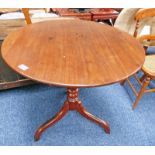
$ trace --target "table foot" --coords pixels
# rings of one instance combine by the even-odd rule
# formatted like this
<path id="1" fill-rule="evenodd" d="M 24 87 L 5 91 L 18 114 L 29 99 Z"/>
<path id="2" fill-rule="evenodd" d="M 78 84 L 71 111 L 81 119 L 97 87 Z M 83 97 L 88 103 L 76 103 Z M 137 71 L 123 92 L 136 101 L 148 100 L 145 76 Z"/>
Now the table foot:
<path id="1" fill-rule="evenodd" d="M 96 117 L 90 113 L 86 111 L 82 104 L 82 102 L 78 100 L 78 88 L 68 88 L 67 91 L 67 99 L 64 104 L 61 110 L 52 118 L 38 128 L 35 134 L 35 141 L 37 141 L 41 138 L 40 137 L 45 130 L 50 127 L 56 123 L 65 116 L 66 113 L 70 110 L 77 110 L 81 115 L 90 120 L 98 124 L 104 129 L 107 134 L 110 134 L 110 128 L 107 122 Z"/>
<path id="2" fill-rule="evenodd" d="M 79 100 L 78 105 L 79 103 L 77 110 L 81 115 L 94 122 L 100 125 L 104 130 L 107 134 L 110 134 L 110 128 L 107 122 L 98 118 L 90 113 L 86 111 L 86 110 L 83 106 L 81 102 Z"/>
<path id="3" fill-rule="evenodd" d="M 65 102 L 62 108 L 57 114 L 42 125 L 38 128 L 36 132 L 34 137 L 35 141 L 37 141 L 41 138 L 40 137 L 45 130 L 50 127 L 56 123 L 65 116 L 65 115 L 68 111 L 69 110 L 69 106 L 67 102 Z"/>

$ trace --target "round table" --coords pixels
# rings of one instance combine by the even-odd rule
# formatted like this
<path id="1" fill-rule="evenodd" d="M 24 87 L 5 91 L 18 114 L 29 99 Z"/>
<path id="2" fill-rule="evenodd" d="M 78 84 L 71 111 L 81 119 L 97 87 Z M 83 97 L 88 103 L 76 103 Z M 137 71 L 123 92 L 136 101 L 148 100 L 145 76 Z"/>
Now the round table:
<path id="1" fill-rule="evenodd" d="M 121 81 L 136 73 L 141 67 L 144 62 L 145 53 L 143 48 L 139 42 L 131 36 L 110 26 L 89 21 L 77 20 L 61 20 L 41 22 L 24 27 L 10 34 L 5 40 L 2 46 L 2 56 L 6 63 L 15 71 L 26 77 L 39 82 L 51 85 L 54 85 L 67 88 L 67 98 L 61 110 L 53 117 L 38 128 L 35 134 L 35 140 L 39 140 L 40 137 L 44 130 L 58 122 L 69 110 L 77 110 L 82 115 L 88 119 L 97 123 L 104 129 L 106 133 L 110 133 L 110 128 L 107 122 L 96 117 L 86 111 L 78 97 L 78 88 L 87 87 L 94 87 L 107 85 Z"/>

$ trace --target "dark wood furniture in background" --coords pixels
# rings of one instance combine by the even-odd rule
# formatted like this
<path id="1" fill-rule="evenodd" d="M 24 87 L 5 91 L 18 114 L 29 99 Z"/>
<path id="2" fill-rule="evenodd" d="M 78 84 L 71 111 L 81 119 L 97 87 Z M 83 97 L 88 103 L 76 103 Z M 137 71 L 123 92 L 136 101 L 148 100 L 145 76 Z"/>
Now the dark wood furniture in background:
<path id="1" fill-rule="evenodd" d="M 51 10 L 55 11 L 54 12 L 63 17 L 76 17 L 80 19 L 87 20 L 92 20 L 91 17 L 92 19 L 91 15 L 92 14 L 88 11 L 83 12 L 85 11 L 82 12 L 78 11 L 80 12 L 73 10 L 75 9 L 63 8 L 56 8 Z"/>
<path id="2" fill-rule="evenodd" d="M 77 17 L 81 19 L 88 20 L 96 21 L 101 20 L 101 21 L 103 20 L 107 20 L 111 19 L 115 20 L 117 17 L 119 13 L 119 12 L 114 9 L 110 8 L 105 8 L 89 9 L 85 9 L 85 10 L 81 8 L 77 9 L 65 8 L 66 9 L 62 8 L 52 8 L 52 10 L 61 16 L 70 17 Z"/>
<path id="3" fill-rule="evenodd" d="M 119 12 L 117 12 L 117 11 L 113 9 L 100 8 L 98 9 L 93 9 L 90 11 L 92 15 L 92 19 L 93 21 L 102 20 L 106 20 L 111 19 L 115 20 L 118 16 Z"/>
<path id="4" fill-rule="evenodd" d="M 117 82 L 127 78 L 139 70 L 143 64 L 145 55 L 144 50 L 140 43 L 126 33 L 117 30 L 110 26 L 95 23 L 95 22 L 80 20 L 61 20 L 57 21 L 48 21 L 30 25 L 10 34 L 3 43 L 2 48 L 2 56 L 6 63 L 14 70 L 24 76 L 33 80 L 50 85 L 54 85 L 67 88 L 67 98 L 61 110 L 51 119 L 38 128 L 35 134 L 35 140 L 39 140 L 40 137 L 44 130 L 58 122 L 69 110 L 77 110 L 82 115 L 88 119 L 93 121 L 100 125 L 104 129 L 106 133 L 110 133 L 110 128 L 107 122 L 96 117 L 86 111 L 78 97 L 78 88 L 103 86 Z"/>

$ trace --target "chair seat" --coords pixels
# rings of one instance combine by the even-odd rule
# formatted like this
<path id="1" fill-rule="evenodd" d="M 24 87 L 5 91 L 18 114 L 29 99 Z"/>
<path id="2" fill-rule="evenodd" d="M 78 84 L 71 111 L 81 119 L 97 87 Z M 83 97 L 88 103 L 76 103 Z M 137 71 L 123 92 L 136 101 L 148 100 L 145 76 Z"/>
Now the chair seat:
<path id="1" fill-rule="evenodd" d="M 143 71 L 148 74 L 155 77 L 155 55 L 150 55 L 146 56 L 144 64 L 142 68 Z"/>

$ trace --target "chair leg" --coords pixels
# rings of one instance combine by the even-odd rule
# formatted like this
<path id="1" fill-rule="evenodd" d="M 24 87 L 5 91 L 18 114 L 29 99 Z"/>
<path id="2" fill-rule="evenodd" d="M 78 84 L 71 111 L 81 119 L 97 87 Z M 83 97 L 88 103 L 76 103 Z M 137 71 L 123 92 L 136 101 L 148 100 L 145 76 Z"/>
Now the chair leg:
<path id="1" fill-rule="evenodd" d="M 140 99 L 144 93 L 146 89 L 150 82 L 150 78 L 148 77 L 147 77 L 144 82 L 142 87 L 139 93 L 133 106 L 132 110 L 134 110 L 138 104 L 138 103 Z"/>

